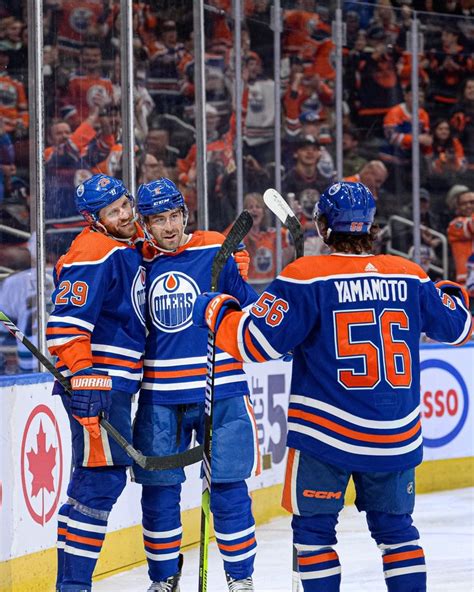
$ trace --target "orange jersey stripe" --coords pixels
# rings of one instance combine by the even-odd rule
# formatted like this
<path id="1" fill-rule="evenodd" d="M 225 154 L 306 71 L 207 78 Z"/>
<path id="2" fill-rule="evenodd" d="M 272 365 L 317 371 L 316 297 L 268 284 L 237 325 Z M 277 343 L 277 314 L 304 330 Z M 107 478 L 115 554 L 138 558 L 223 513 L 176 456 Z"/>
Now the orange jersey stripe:
<path id="1" fill-rule="evenodd" d="M 241 311 L 232 311 L 226 314 L 218 329 L 216 336 L 216 346 L 228 353 L 238 360 L 243 361 L 241 352 L 239 350 L 237 341 L 238 329 L 241 318 L 245 313 Z"/>
<path id="2" fill-rule="evenodd" d="M 252 538 L 244 542 L 233 545 L 226 545 L 219 543 L 218 542 L 218 546 L 221 551 L 225 551 L 230 552 L 240 550 L 250 546 L 256 542 L 256 541 L 255 537 L 252 537 Z"/>
<path id="3" fill-rule="evenodd" d="M 46 333 L 47 335 L 51 335 L 72 334 L 83 335 L 89 338 L 90 332 L 84 329 L 80 329 L 73 327 L 65 328 L 61 327 L 50 327 L 52 328 L 47 328 Z"/>
<path id="4" fill-rule="evenodd" d="M 265 359 L 259 352 L 255 347 L 252 341 L 251 342 L 251 337 L 247 329 L 244 334 L 244 338 L 245 344 L 248 350 L 251 354 L 255 358 L 257 362 L 262 362 L 266 361 Z"/>
<path id="5" fill-rule="evenodd" d="M 337 560 L 338 558 L 337 554 L 333 550 L 333 552 L 324 553 L 324 554 L 313 557 L 298 557 L 298 565 L 310 565 L 314 564 L 321 563 L 332 560 Z"/>
<path id="6" fill-rule="evenodd" d="M 144 544 L 146 548 L 153 549 L 168 549 L 176 547 L 180 547 L 181 543 L 181 538 L 178 540 L 166 543 L 152 543 L 145 540 L 144 539 Z"/>
<path id="7" fill-rule="evenodd" d="M 251 405 L 249 400 L 246 396 L 244 401 L 253 425 L 255 433 L 255 449 L 256 447 L 255 453 L 257 456 L 257 465 L 255 475 L 258 476 L 261 472 L 261 458 L 258 437 L 258 430 L 256 421 L 252 405 Z"/>
<path id="8" fill-rule="evenodd" d="M 58 535 L 66 535 L 67 533 L 67 528 L 58 528 L 57 531 Z"/>
<path id="9" fill-rule="evenodd" d="M 424 553 L 422 549 L 418 549 L 418 550 L 402 552 L 401 553 L 386 555 L 383 558 L 383 563 L 390 563 L 407 560 L 409 559 L 420 558 L 424 557 Z"/>
<path id="10" fill-rule="evenodd" d="M 111 358 L 103 356 L 97 356 L 93 355 L 93 362 L 95 362 L 109 365 L 115 365 L 122 366 L 134 369 L 141 368 L 142 364 L 142 361 L 134 362 L 115 358 Z"/>
<path id="11" fill-rule="evenodd" d="M 419 420 L 411 429 L 401 433 L 390 435 L 380 435 L 366 434 L 343 427 L 334 422 L 318 416 L 314 414 L 291 408 L 288 412 L 288 416 L 305 420 L 327 428 L 344 436 L 363 441 L 377 443 L 391 443 L 404 441 L 412 437 L 422 428 Z"/>
<path id="12" fill-rule="evenodd" d="M 288 453 L 286 469 L 283 492 L 282 497 L 282 505 L 285 509 L 291 513 L 293 513 L 292 499 L 291 492 L 292 477 L 294 465 L 295 449 L 289 447 Z"/>
<path id="13" fill-rule="evenodd" d="M 205 375 L 207 371 L 205 367 L 201 368 L 175 371 L 145 371 L 145 378 L 180 378 L 190 376 L 194 376 Z M 242 369 L 242 363 L 233 363 L 225 364 L 220 366 L 216 366 L 215 371 L 216 373 Z"/>
<path id="14" fill-rule="evenodd" d="M 88 545 L 99 547 L 101 547 L 103 543 L 103 540 L 100 540 L 88 537 L 81 536 L 73 534 L 68 532 L 66 535 L 66 540 L 68 541 L 72 541 Z"/>
<path id="15" fill-rule="evenodd" d="M 95 466 L 107 466 L 107 461 L 103 447 L 102 438 L 94 438 L 90 437 L 88 433 L 86 435 L 86 431 L 84 428 L 85 438 L 89 437 L 89 443 L 90 447 L 89 456 L 87 460 L 86 466 L 92 467 Z"/>

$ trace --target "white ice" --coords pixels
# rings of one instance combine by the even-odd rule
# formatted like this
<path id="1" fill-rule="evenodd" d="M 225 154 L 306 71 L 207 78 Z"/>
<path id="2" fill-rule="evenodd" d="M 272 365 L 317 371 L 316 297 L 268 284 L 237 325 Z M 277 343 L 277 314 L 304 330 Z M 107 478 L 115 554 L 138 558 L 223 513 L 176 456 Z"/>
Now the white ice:
<path id="1" fill-rule="evenodd" d="M 429 592 L 474 592 L 474 487 L 459 490 L 418 495 L 414 517 L 416 525 L 421 533 L 421 543 L 424 547 L 427 563 Z M 344 509 L 339 520 L 337 549 L 343 569 L 341 592 L 385 592 L 380 554 L 368 532 L 364 514 L 359 514 L 353 506 Z M 291 592 L 291 535 L 289 518 L 279 518 L 259 527 L 257 531 L 258 548 L 254 575 L 255 591 L 260 592 Z M 93 587 L 94 592 L 145 592 L 150 584 L 145 565 L 98 582 Z M 224 578 L 221 560 L 215 543 L 210 544 L 208 592 L 224 592 L 227 588 Z M 197 571 L 199 550 L 195 548 L 185 552 L 183 575 L 181 581 L 181 592 L 196 592 L 198 585 Z"/>

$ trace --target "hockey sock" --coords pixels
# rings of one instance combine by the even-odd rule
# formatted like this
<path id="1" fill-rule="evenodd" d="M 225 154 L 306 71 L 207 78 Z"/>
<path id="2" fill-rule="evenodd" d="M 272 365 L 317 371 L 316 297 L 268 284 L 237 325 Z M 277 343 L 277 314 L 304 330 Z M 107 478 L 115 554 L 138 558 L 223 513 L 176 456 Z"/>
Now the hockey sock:
<path id="1" fill-rule="evenodd" d="M 76 592 L 91 591 L 92 576 L 106 534 L 108 512 L 79 506 L 80 510 L 76 507 L 71 507 L 68 520 L 64 551 L 64 568 L 61 592 Z"/>
<path id="2" fill-rule="evenodd" d="M 147 558 L 149 578 L 154 582 L 163 581 L 177 573 L 179 569 L 178 561 L 182 535 L 182 530 L 180 514 L 180 502 L 181 484 L 165 486 L 159 486 L 143 485 L 142 492 L 143 531 L 145 552 Z"/>
<path id="3" fill-rule="evenodd" d="M 254 562 L 256 551 L 255 524 L 251 509 L 251 501 L 245 481 L 230 483 L 212 483 L 211 492 L 211 512 L 213 513 L 216 539 L 224 564 L 225 572 L 235 579 L 244 579 L 252 575 L 254 567 Z"/>
<path id="4" fill-rule="evenodd" d="M 318 548 L 316 546 L 314 551 L 298 551 L 298 568 L 304 592 L 339 592 L 341 579 L 341 567 L 337 552 L 331 547 Z"/>
<path id="5" fill-rule="evenodd" d="M 383 568 L 386 585 L 389 592 L 426 592 L 426 569 L 423 549 L 418 544 L 419 534 L 413 523 L 411 514 L 390 514 L 385 512 L 367 511 L 367 522 L 372 535 L 383 555 Z"/>
<path id="6" fill-rule="evenodd" d="M 70 503 L 66 503 L 61 506 L 58 512 L 57 541 L 57 568 L 56 591 L 60 590 L 63 578 L 64 566 L 64 552 L 69 514 L 72 507 Z"/>
<path id="7" fill-rule="evenodd" d="M 412 544 L 405 545 L 396 545 L 383 551 L 383 567 L 385 580 L 388 592 L 426 592 L 426 572 L 425 559 L 423 550 L 420 546 Z"/>

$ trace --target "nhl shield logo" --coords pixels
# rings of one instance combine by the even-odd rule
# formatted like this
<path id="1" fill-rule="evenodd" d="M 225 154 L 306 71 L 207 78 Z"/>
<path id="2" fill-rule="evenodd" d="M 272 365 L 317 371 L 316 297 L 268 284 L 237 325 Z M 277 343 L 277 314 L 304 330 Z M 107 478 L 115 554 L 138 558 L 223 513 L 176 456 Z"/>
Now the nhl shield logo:
<path id="1" fill-rule="evenodd" d="M 192 278 L 185 274 L 180 272 L 167 272 L 157 277 L 152 283 L 149 294 L 149 306 L 150 316 L 154 325 L 164 332 L 172 333 L 187 329 L 192 323 L 192 312 L 195 301 L 200 292 L 196 283 Z"/>

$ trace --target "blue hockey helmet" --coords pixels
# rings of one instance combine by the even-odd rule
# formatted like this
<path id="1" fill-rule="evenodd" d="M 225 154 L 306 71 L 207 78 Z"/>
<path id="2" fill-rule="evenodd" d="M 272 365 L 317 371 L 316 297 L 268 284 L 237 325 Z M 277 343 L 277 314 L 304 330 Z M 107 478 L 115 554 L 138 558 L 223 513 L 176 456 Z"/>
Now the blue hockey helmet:
<path id="1" fill-rule="evenodd" d="M 334 183 L 322 193 L 314 208 L 313 217 L 317 220 L 321 215 L 325 215 L 331 231 L 358 235 L 368 233 L 373 222 L 375 215 L 376 207 L 375 200 L 370 190 L 363 183 L 346 182 Z"/>
<path id="2" fill-rule="evenodd" d="M 109 205 L 124 195 L 131 199 L 131 197 L 122 181 L 116 178 L 102 174 L 96 174 L 89 179 L 77 186 L 75 190 L 75 201 L 77 209 L 82 216 L 90 223 L 94 223 L 98 222 L 98 214 L 101 209 Z"/>
<path id="3" fill-rule="evenodd" d="M 137 194 L 137 204 L 138 212 L 143 216 L 149 216 L 180 208 L 182 209 L 186 218 L 188 212 L 183 195 L 172 181 L 164 177 L 139 186 Z"/>

